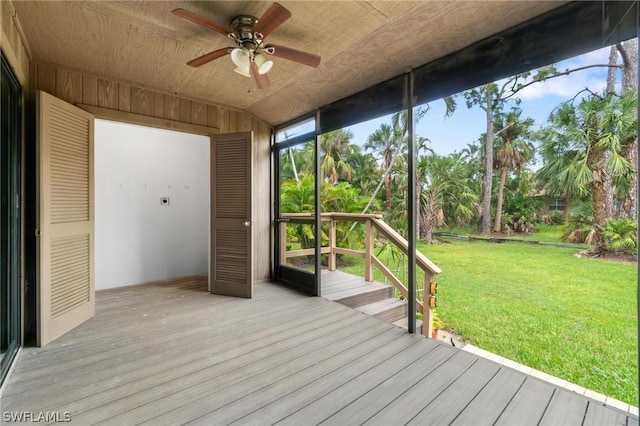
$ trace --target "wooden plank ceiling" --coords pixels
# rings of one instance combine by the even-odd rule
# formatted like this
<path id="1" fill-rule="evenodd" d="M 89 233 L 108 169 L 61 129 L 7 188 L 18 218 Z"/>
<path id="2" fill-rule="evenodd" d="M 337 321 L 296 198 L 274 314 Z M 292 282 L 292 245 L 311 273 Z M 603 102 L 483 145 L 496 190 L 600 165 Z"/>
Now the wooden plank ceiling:
<path id="1" fill-rule="evenodd" d="M 232 45 L 224 36 L 171 15 L 171 10 L 181 7 L 229 27 L 234 16 L 245 14 L 260 17 L 272 2 L 260 1 L 125 1 L 121 2 L 91 1 L 13 1 L 33 60 L 45 64 L 53 64 L 146 87 L 161 89 L 182 96 L 242 109 L 274 126 L 450 53 L 561 5 L 564 1 L 387 1 L 280 1 L 293 15 L 267 38 L 268 42 L 318 54 L 323 58 L 318 69 L 277 58 L 269 75 L 272 85 L 267 90 L 257 90 L 252 80 L 233 72 L 234 67 L 228 56 L 198 68 L 187 67 L 186 62 L 205 53 Z"/>

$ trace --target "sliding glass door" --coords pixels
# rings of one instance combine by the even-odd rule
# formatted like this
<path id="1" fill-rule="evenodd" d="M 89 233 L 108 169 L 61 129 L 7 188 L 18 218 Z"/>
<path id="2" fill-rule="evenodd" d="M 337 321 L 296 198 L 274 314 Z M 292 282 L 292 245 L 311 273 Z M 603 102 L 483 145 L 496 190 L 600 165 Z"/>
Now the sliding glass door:
<path id="1" fill-rule="evenodd" d="M 0 384 L 4 378 L 8 370 L 20 344 L 20 231 L 20 163 L 22 100 L 22 89 L 2 54 L 0 92 L 1 96 L 0 113 L 0 183 L 1 187 L 0 208 L 0 353 Z"/>

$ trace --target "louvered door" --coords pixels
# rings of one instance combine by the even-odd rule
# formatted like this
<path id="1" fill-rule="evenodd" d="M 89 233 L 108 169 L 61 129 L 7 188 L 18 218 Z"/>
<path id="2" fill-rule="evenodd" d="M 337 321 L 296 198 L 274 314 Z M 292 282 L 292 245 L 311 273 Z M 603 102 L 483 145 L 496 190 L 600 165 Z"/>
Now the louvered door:
<path id="1" fill-rule="evenodd" d="M 211 239 L 209 281 L 209 289 L 211 293 L 233 296 L 251 298 L 253 278 L 251 260 L 252 247 L 251 216 L 251 176 L 252 172 L 251 151 L 252 133 L 243 133 L 218 135 L 212 136 L 211 157 Z"/>
<path id="2" fill-rule="evenodd" d="M 93 147 L 94 119 L 92 115 L 44 92 L 38 92 L 39 172 L 39 211 L 40 263 L 38 295 L 39 311 L 38 344 L 42 346 L 55 339 L 93 316 L 95 312 L 94 273 L 94 234 Z"/>

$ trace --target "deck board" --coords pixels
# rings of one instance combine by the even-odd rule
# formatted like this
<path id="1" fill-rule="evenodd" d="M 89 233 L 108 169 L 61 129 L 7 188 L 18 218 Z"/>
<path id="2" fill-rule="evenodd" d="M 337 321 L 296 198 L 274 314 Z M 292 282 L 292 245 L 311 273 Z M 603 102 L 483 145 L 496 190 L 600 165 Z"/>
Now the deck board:
<path id="1" fill-rule="evenodd" d="M 306 423 L 319 424 L 335 414 L 337 409 L 339 411 L 379 387 L 389 392 L 391 379 L 405 371 L 411 371 L 415 373 L 417 365 L 430 365 L 426 360 L 433 363 L 432 368 L 452 355 L 452 351 L 447 350 L 445 345 L 434 345 L 432 349 L 427 351 L 420 345 L 416 345 L 408 350 L 400 353 L 386 360 L 375 367 L 356 377 L 343 383 L 338 382 L 334 388 L 321 396 L 317 396 L 302 407 L 295 411 L 295 407 L 286 407 L 290 413 L 276 424 L 285 424 L 296 425 Z M 348 415 L 337 421 L 337 424 L 346 424 L 351 423 L 355 420 Z M 356 410 L 362 413 L 362 406 Z M 376 398 L 376 402 L 381 401 Z"/>
<path id="2" fill-rule="evenodd" d="M 583 423 L 583 426 L 597 426 L 607 424 L 614 424 L 623 426 L 626 425 L 626 418 L 624 422 L 623 420 L 619 415 L 620 414 L 607 409 L 604 405 L 596 403 L 590 402 L 587 409 Z"/>
<path id="3" fill-rule="evenodd" d="M 260 425 L 265 423 L 274 424 L 286 418 L 283 424 L 297 425 L 305 421 L 311 421 L 304 412 L 301 417 L 290 415 L 312 403 L 327 394 L 371 372 L 374 376 L 379 377 L 414 361 L 423 353 L 424 348 L 407 335 L 403 341 L 372 352 L 339 368 L 311 383 L 306 384 L 289 397 L 281 397 L 257 410 L 238 419 L 239 423 Z M 315 423 L 319 423 L 321 419 Z"/>
<path id="4" fill-rule="evenodd" d="M 347 312 L 330 315 L 323 311 L 314 312 L 307 312 L 306 320 L 295 327 L 290 327 L 285 323 L 291 316 L 281 316 L 273 319 L 273 325 L 269 322 L 262 322 L 268 328 L 269 333 L 252 326 L 246 327 L 246 339 L 251 342 L 244 345 L 241 353 L 237 348 L 237 341 L 220 339 L 213 341 L 209 339 L 200 339 L 190 346 L 190 352 L 185 354 L 182 347 L 152 355 L 127 363 L 121 364 L 114 368 L 101 369 L 85 375 L 69 377 L 64 383 L 71 390 L 61 395 L 58 391 L 59 383 L 28 390 L 31 397 L 43 397 L 50 404 L 47 408 L 53 409 L 56 405 L 83 398 L 81 405 L 67 407 L 77 413 L 91 406 L 91 401 L 86 397 L 97 394 L 95 406 L 104 405 L 113 395 L 114 399 L 137 392 L 168 381 L 174 377 L 181 377 L 194 373 L 204 374 L 200 370 L 215 361 L 211 354 L 211 349 L 214 344 L 217 356 L 223 360 L 232 357 L 246 356 L 260 359 L 271 353 L 278 340 L 273 340 L 273 335 L 277 334 L 281 342 L 302 335 L 307 338 L 301 341 L 312 340 L 311 331 L 317 328 L 316 321 L 327 322 L 327 332 L 335 332 L 348 325 L 354 325 L 353 316 Z M 12 403 L 15 398 L 22 398 L 22 393 L 7 397 L 6 404 Z M 269 348 L 264 347 L 265 339 L 275 342 Z M 253 350 L 261 349 L 258 357 L 253 355 Z"/>
<path id="5" fill-rule="evenodd" d="M 435 424 L 451 424 L 459 415 L 459 411 L 465 409 L 473 400 L 498 373 L 501 368 L 493 362 L 482 360 L 475 363 L 456 380 L 414 416 L 408 424 L 417 425 L 423 425 L 429 422 Z M 457 410 L 452 410 L 447 406 L 450 404 L 459 408 Z M 492 410 L 496 410 L 495 406 Z"/>
<path id="6" fill-rule="evenodd" d="M 69 412 L 75 424 L 146 424 L 150 425 L 197 424 L 288 424 L 295 425 L 396 424 L 493 423 L 568 424 L 638 424 L 637 417 L 452 347 L 415 335 L 406 334 L 402 329 L 323 298 L 311 298 L 272 282 L 256 285 L 253 300 L 212 295 L 206 292 L 206 275 L 97 292 L 97 316 L 44 348 L 23 348 L 2 398 L 3 412 Z M 337 284 L 330 291 L 344 292 Z"/>
<path id="7" fill-rule="evenodd" d="M 370 407 L 377 407 L 381 411 L 399 398 L 404 401 L 412 395 L 418 396 L 419 390 L 412 390 L 417 383 L 432 379 L 427 376 L 441 368 L 443 372 L 447 371 L 453 372 L 456 368 L 460 368 L 473 362 L 473 357 L 459 357 L 460 352 L 456 352 L 453 348 L 440 344 L 434 351 L 429 352 L 415 363 L 391 377 L 381 377 L 382 383 L 370 389 L 365 389 L 365 393 L 361 395 L 357 393 L 345 395 L 341 392 L 334 395 L 327 395 L 325 399 L 313 404 L 308 408 L 320 407 L 317 412 L 323 413 L 324 420 L 320 424 L 329 425 L 361 424 L 373 417 L 379 411 L 372 411 Z"/>
<path id="8" fill-rule="evenodd" d="M 269 369 L 257 379 L 246 380 L 236 387 L 232 393 L 225 393 L 216 398 L 214 403 L 206 396 L 184 406 L 177 412 L 172 412 L 170 416 L 164 416 L 158 420 L 154 419 L 147 424 L 175 424 L 178 419 L 183 417 L 182 411 L 186 410 L 192 418 L 200 424 L 221 424 L 230 422 L 244 413 L 253 409 L 257 409 L 281 395 L 289 392 L 290 387 L 296 389 L 304 383 L 311 382 L 332 371 L 354 356 L 359 357 L 377 349 L 383 348 L 402 336 L 386 327 L 380 327 L 376 325 L 364 331 L 326 346 L 313 352 L 289 362 L 275 369 Z M 251 394 L 251 398 L 246 397 Z"/>
<path id="9" fill-rule="evenodd" d="M 524 382 L 526 378 L 514 370 L 502 368 L 468 405 L 455 419 L 451 424 L 454 425 L 465 425 L 472 424 L 477 419 L 482 419 L 489 424 L 494 424 L 502 412 L 507 406 Z"/>
<path id="10" fill-rule="evenodd" d="M 532 423 L 537 423 L 542 417 L 552 397 L 555 390 L 554 388 L 539 380 L 528 376 L 525 381 L 496 422 L 496 426 L 509 426 L 519 422 L 522 418 L 531 419 Z"/>
<path id="11" fill-rule="evenodd" d="M 564 392 L 556 391 L 553 396 L 539 424 L 542 426 L 551 426 L 561 424 L 582 424 L 588 406 L 589 400 L 580 397 L 576 394 L 568 392 Z"/>

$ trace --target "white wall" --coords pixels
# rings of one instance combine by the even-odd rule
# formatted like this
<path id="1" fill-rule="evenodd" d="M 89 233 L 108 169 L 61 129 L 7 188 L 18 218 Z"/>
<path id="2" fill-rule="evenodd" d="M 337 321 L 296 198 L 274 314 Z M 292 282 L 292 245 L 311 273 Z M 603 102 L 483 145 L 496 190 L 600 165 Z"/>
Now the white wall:
<path id="1" fill-rule="evenodd" d="M 208 268 L 209 190 L 209 137 L 101 120 L 95 122 L 95 281 L 97 290 L 177 277 L 206 273 Z M 161 206 L 161 197 L 170 197 L 170 206 Z"/>

